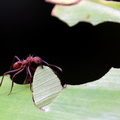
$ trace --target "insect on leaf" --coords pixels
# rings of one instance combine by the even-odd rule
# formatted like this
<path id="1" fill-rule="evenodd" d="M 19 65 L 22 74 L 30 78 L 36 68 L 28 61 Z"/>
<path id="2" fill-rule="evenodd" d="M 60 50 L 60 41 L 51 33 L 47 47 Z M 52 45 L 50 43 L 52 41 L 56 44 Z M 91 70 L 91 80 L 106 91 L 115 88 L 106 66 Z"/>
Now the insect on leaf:
<path id="1" fill-rule="evenodd" d="M 33 100 L 35 105 L 40 109 L 42 109 L 42 107 L 44 107 L 51 103 L 57 96 L 63 88 L 59 79 L 57 76 L 50 67 L 46 66 L 38 66 L 35 72 L 33 79 Z"/>

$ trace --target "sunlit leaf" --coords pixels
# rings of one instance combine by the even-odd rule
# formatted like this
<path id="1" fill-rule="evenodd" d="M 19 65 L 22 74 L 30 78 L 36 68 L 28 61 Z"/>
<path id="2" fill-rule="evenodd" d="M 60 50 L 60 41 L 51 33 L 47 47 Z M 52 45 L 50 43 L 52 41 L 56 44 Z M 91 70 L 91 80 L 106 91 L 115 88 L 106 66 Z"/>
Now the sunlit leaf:
<path id="1" fill-rule="evenodd" d="M 38 66 L 38 67 L 35 72 L 33 80 L 33 97 L 35 104 L 38 108 L 41 108 L 51 103 L 57 96 L 59 94 L 63 88 L 58 77 L 57 76 L 53 71 L 52 69 L 47 66 Z"/>
<path id="2" fill-rule="evenodd" d="M 109 22 L 115 22 L 120 23 L 120 2 L 107 1 L 101 0 L 81 0 L 80 2 L 74 5 L 65 6 L 59 5 L 55 5 L 55 6 L 52 11 L 52 15 L 58 18 L 69 25 L 69 26 L 73 26 L 80 22 L 88 22 L 94 25 L 100 24 L 100 23 L 108 21 Z"/>
<path id="3" fill-rule="evenodd" d="M 56 4 L 66 5 L 70 5 L 78 3 L 80 0 L 46 0 L 44 1 Z"/>

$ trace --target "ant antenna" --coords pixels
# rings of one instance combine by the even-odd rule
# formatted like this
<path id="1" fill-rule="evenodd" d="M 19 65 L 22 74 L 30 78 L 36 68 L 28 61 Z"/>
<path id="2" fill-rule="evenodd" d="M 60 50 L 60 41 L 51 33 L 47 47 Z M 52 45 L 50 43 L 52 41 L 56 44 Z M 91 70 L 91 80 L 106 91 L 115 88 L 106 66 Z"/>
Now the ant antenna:
<path id="1" fill-rule="evenodd" d="M 44 63 L 48 66 L 54 67 L 61 71 L 62 73 L 62 68 L 59 67 L 55 65 L 47 63 L 47 62 L 43 60 L 43 64 Z"/>

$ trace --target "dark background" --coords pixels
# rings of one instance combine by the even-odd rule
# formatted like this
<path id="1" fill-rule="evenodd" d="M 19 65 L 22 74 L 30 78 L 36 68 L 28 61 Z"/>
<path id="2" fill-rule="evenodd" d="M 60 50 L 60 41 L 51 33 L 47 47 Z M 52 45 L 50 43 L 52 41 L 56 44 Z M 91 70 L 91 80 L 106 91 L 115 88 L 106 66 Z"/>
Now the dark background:
<path id="1" fill-rule="evenodd" d="M 17 55 L 21 59 L 26 58 L 30 54 L 39 56 L 46 61 L 50 63 L 55 64 L 59 66 L 63 69 L 63 73 L 61 74 L 62 82 L 70 84 L 79 84 L 98 79 L 104 75 L 111 67 L 120 68 L 120 53 L 119 55 L 120 47 L 119 32 L 120 28 L 120 24 L 109 22 L 103 23 L 96 26 L 92 26 L 91 24 L 82 22 L 73 27 L 69 27 L 64 23 L 56 18 L 50 15 L 52 9 L 54 5 L 47 3 L 42 0 L 0 0 L 0 75 L 7 71 L 8 71 L 14 56 Z"/>

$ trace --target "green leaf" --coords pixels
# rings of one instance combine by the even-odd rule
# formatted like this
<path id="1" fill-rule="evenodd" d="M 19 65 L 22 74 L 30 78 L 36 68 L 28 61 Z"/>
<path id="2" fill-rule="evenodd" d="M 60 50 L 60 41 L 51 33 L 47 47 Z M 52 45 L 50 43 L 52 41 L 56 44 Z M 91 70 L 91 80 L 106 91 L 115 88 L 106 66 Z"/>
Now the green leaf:
<path id="1" fill-rule="evenodd" d="M 80 22 L 88 22 L 94 25 L 100 24 L 100 23 L 108 21 L 111 22 L 115 22 L 120 23 L 120 3 L 118 2 L 109 1 L 99 0 L 81 0 L 80 2 L 74 5 L 66 6 L 59 5 L 55 5 L 55 6 L 52 11 L 52 15 L 58 18 L 68 24 L 69 26 L 73 26 Z"/>
<path id="2" fill-rule="evenodd" d="M 70 5 L 75 4 L 81 0 L 46 0 L 44 1 L 56 4 L 66 5 Z"/>
<path id="3" fill-rule="evenodd" d="M 47 66 L 38 66 L 35 72 L 33 80 L 33 98 L 36 106 L 41 109 L 43 107 L 44 107 L 49 104 L 56 98 L 63 88 L 58 77 L 57 76 L 53 71 L 52 69 Z"/>
<path id="4" fill-rule="evenodd" d="M 73 86 L 69 85 L 63 90 L 62 91 L 54 101 L 48 106 L 49 110 L 48 112 L 44 112 L 36 108 L 32 100 L 32 94 L 30 90 L 29 85 L 19 85 L 15 84 L 12 93 L 8 96 L 9 91 L 11 86 L 11 81 L 9 78 L 9 76 L 5 76 L 5 79 L 1 88 L 0 89 L 0 119 L 3 120 L 55 120 L 120 120 L 120 69 L 116 69 L 112 68 L 107 74 L 100 79 L 96 81 L 80 85 Z"/>

